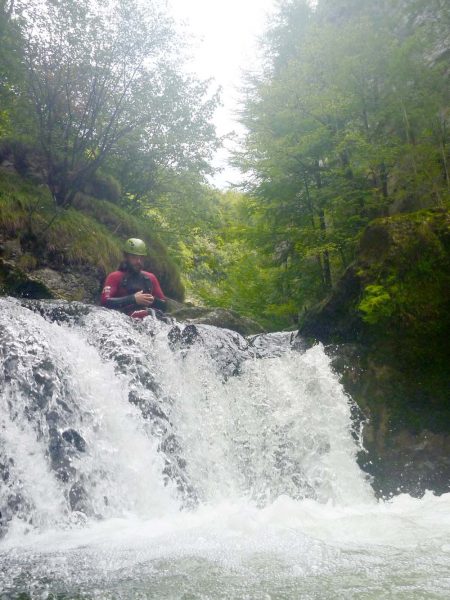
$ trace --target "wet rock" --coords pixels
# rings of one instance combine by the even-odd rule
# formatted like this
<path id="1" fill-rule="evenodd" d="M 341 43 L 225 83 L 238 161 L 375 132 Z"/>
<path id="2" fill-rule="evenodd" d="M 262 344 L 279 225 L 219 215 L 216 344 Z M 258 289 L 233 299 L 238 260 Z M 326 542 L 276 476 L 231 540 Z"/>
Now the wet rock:
<path id="1" fill-rule="evenodd" d="M 84 513 L 86 515 L 92 514 L 87 494 L 84 488 L 80 482 L 75 482 L 71 487 L 69 493 L 69 504 L 72 511 Z"/>
<path id="2" fill-rule="evenodd" d="M 86 452 L 86 442 L 78 432 L 73 429 L 68 429 L 62 433 L 62 438 L 67 442 L 76 448 L 77 451 L 82 452 Z"/>
<path id="3" fill-rule="evenodd" d="M 171 346 L 173 350 L 181 348 L 187 348 L 193 345 L 197 341 L 201 340 L 201 336 L 198 328 L 194 325 L 189 325 L 185 326 L 179 325 L 175 325 L 169 332 L 168 336 Z"/>
<path id="4" fill-rule="evenodd" d="M 4 455 L 4 449 L 0 447 L 0 488 L 1 492 L 0 501 L 0 537 L 6 534 L 9 522 L 13 517 L 18 516 L 25 520 L 29 519 L 30 507 L 21 491 L 22 482 L 17 480 L 16 474 L 14 472 L 14 458 Z"/>
<path id="5" fill-rule="evenodd" d="M 38 313 L 47 320 L 51 322 L 64 323 L 81 324 L 84 317 L 92 312 L 96 308 L 80 302 L 60 300 L 21 300 L 21 304 L 28 309 Z"/>
<path id="6" fill-rule="evenodd" d="M 277 332 L 279 333 L 263 334 L 259 334 L 248 338 L 249 347 L 253 350 L 256 358 L 273 357 L 282 355 L 288 350 L 293 350 L 301 353 L 305 352 L 309 346 L 304 339 L 297 335 L 297 332 Z"/>
<path id="7" fill-rule="evenodd" d="M 394 359 L 390 364 L 385 360 L 379 360 L 372 350 L 361 344 L 345 344 L 325 347 L 326 351 L 331 357 L 334 369 L 338 372 L 345 389 L 360 408 L 354 416 L 354 424 L 356 428 L 363 424 L 363 440 L 365 451 L 359 454 L 359 465 L 373 477 L 373 487 L 380 496 L 390 496 L 403 491 L 419 497 L 428 489 L 441 493 L 450 491 L 450 463 L 447 449 L 450 438 L 448 409 L 439 399 L 439 388 L 433 400 L 430 390 L 397 366 Z"/>
<path id="8" fill-rule="evenodd" d="M 159 429 L 161 429 L 160 422 L 168 422 L 168 418 L 164 410 L 161 408 L 156 400 L 145 398 L 135 390 L 130 390 L 128 397 L 129 402 L 139 408 L 144 418 L 153 421 L 157 420 L 159 425 Z M 166 429 L 165 424 L 162 429 Z"/>
<path id="9" fill-rule="evenodd" d="M 16 263 L 13 261 L 0 258 L 0 294 L 13 296 L 21 298 L 47 298 L 45 299 L 55 298 L 53 291 L 44 283 L 18 267 Z"/>
<path id="10" fill-rule="evenodd" d="M 169 303 L 169 314 L 179 321 L 184 321 L 188 323 L 210 325 L 235 331 L 244 336 L 252 335 L 264 332 L 264 328 L 256 322 L 251 319 L 242 316 L 238 313 L 232 310 L 217 308 L 198 307 L 194 306 L 182 305 L 178 304 L 174 305 Z"/>
<path id="11" fill-rule="evenodd" d="M 75 470 L 71 465 L 70 457 L 67 452 L 66 445 L 62 437 L 56 429 L 49 429 L 49 439 L 48 450 L 52 468 L 60 480 L 66 483 L 70 481 L 75 474 Z"/>
<path id="12" fill-rule="evenodd" d="M 184 355 L 188 349 L 196 345 L 209 355 L 216 363 L 218 372 L 222 373 L 225 379 L 229 377 L 238 375 L 241 371 L 241 367 L 244 361 L 252 357 L 253 353 L 249 349 L 249 345 L 248 341 L 236 332 L 229 330 L 212 328 L 211 326 L 199 324 L 200 325 L 188 324 L 189 325 L 178 324 L 171 329 L 168 335 L 170 346 L 174 352 L 179 351 Z"/>

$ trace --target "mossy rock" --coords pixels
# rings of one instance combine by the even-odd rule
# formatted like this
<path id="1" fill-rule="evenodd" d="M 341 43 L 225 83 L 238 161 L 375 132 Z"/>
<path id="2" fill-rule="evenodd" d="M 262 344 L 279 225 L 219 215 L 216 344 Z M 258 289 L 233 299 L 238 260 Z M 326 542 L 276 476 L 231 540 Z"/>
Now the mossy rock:
<path id="1" fill-rule="evenodd" d="M 173 301 L 169 301 L 169 313 L 176 319 L 180 321 L 185 321 L 189 323 L 210 325 L 235 331 L 244 336 L 254 335 L 266 332 L 260 324 L 247 317 L 241 315 L 235 311 L 227 309 L 184 305 L 179 303 L 173 304 Z"/>
<path id="2" fill-rule="evenodd" d="M 0 258 L 0 295 L 7 295 L 22 298 L 54 299 L 59 297 L 43 282 L 34 278 L 24 271 L 19 268 L 14 262 L 6 260 Z"/>
<path id="3" fill-rule="evenodd" d="M 356 260 L 347 270 L 327 299 L 304 316 L 300 328 L 301 336 L 338 346 L 334 365 L 347 391 L 369 418 L 365 441 L 369 454 L 364 463 L 377 479 L 378 490 L 393 492 L 392 486 L 399 473 L 405 474 L 401 490 L 417 493 L 427 485 L 439 491 L 447 491 L 450 466 L 444 456 L 440 462 L 436 457 L 440 442 L 426 445 L 429 451 L 420 453 L 417 449 L 425 435 L 439 437 L 445 447 L 450 433 L 450 367 L 448 345 L 450 337 L 450 213 L 442 208 L 375 220 L 362 234 Z M 436 462 L 435 475 L 425 465 L 431 460 Z"/>

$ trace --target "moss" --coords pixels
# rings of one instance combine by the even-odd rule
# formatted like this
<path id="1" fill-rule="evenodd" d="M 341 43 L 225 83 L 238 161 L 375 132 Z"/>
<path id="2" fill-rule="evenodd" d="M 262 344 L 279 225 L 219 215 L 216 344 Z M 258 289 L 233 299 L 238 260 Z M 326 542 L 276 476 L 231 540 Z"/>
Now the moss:
<path id="1" fill-rule="evenodd" d="M 450 431 L 450 408 L 448 393 L 450 386 L 450 371 L 448 357 L 448 341 L 450 337 L 450 213 L 442 208 L 376 220 L 370 224 L 363 234 L 357 259 L 347 270 L 328 299 L 305 316 L 301 330 L 302 335 L 312 336 L 326 343 L 358 345 L 363 358 L 359 364 L 358 376 L 352 381 L 353 369 L 346 371 L 347 367 L 355 363 L 355 357 L 350 357 L 343 371 L 346 388 L 356 401 L 370 412 L 376 430 L 376 418 L 383 416 L 392 432 L 406 429 L 414 433 L 427 429 L 439 433 Z"/>
<path id="2" fill-rule="evenodd" d="M 358 308 L 363 314 L 363 319 L 366 323 L 375 324 L 387 318 L 391 317 L 395 309 L 392 297 L 383 285 L 367 285 L 364 290 L 364 294 Z"/>
<path id="3" fill-rule="evenodd" d="M 357 307 L 365 324 L 365 339 L 370 341 L 370 354 L 378 363 L 392 365 L 397 374 L 389 379 L 382 404 L 388 399 L 391 426 L 395 429 L 405 427 L 414 433 L 426 428 L 436 432 L 448 431 L 450 422 L 450 407 L 448 403 L 448 391 L 450 384 L 450 373 L 448 361 L 448 340 L 450 336 L 450 216 L 446 210 L 428 210 L 377 221 L 374 225 L 378 231 L 384 230 L 382 236 L 386 243 L 383 252 L 371 257 L 363 237 L 362 243 L 364 260 L 358 262 L 358 275 L 362 282 L 362 292 Z M 375 398 L 372 402 L 372 412 L 377 410 L 377 402 Z M 374 375 L 374 381 L 380 384 L 378 376 Z"/>
<path id="4" fill-rule="evenodd" d="M 37 258 L 31 254 L 26 253 L 20 256 L 17 262 L 19 268 L 27 272 L 27 271 L 31 271 L 35 269 L 37 265 Z"/>

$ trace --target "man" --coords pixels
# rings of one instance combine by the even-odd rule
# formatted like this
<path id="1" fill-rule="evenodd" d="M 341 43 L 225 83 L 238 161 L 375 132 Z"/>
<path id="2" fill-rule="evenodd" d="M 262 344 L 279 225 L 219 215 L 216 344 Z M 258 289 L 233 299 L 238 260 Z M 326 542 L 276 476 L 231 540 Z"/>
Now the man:
<path id="1" fill-rule="evenodd" d="M 146 243 L 140 239 L 132 238 L 127 240 L 124 247 L 124 261 L 119 268 L 119 270 L 109 274 L 105 282 L 101 298 L 101 304 L 107 308 L 118 310 L 134 318 L 144 318 L 149 314 L 148 308 L 164 311 L 166 307 L 166 301 L 157 278 L 154 274 L 143 271 L 143 257 L 147 255 Z"/>

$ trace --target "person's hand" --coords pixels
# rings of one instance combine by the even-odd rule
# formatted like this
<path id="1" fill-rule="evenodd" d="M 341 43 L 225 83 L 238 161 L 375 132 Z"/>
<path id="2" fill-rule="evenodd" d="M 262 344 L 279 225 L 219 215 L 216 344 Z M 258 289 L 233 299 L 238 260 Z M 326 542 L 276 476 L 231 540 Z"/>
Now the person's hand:
<path id="1" fill-rule="evenodd" d="M 134 294 L 135 300 L 135 301 L 138 305 L 145 306 L 145 307 L 149 306 L 153 303 L 154 299 L 153 295 L 149 293 L 146 293 L 142 290 Z"/>

